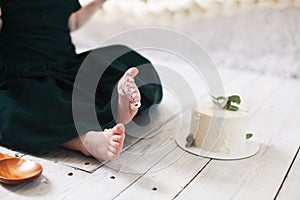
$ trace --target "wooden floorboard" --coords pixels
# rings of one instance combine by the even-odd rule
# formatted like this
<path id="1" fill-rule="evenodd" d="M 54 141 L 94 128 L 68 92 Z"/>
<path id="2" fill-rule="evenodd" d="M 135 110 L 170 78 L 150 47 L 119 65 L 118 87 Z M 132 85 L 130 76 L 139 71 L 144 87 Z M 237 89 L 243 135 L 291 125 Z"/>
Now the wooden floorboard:
<path id="1" fill-rule="evenodd" d="M 27 153 L 18 151 L 15 150 L 0 146 L 0 153 L 2 153 L 10 156 L 21 157 L 25 155 Z"/>
<path id="2" fill-rule="evenodd" d="M 170 122 L 171 124 L 164 129 L 160 134 L 156 135 L 149 139 L 140 142 L 133 146 L 128 150 L 123 152 L 117 160 L 108 162 L 108 163 L 93 173 L 89 180 L 82 181 L 80 189 L 73 193 L 67 194 L 67 199 L 73 199 L 82 193 L 86 194 L 88 198 L 96 197 L 100 192 L 103 199 L 110 199 L 114 198 L 117 194 L 124 190 L 134 182 L 142 176 L 158 162 L 171 152 L 170 151 L 177 146 L 168 139 L 177 128 L 176 126 L 177 120 Z M 115 178 L 113 181 L 107 182 L 103 180 L 102 175 L 108 170 L 114 171 L 113 175 Z"/>
<path id="3" fill-rule="evenodd" d="M 188 133 L 189 125 L 189 114 L 190 104 L 183 108 L 179 108 L 176 101 L 169 92 L 162 103 L 167 114 L 166 123 L 158 130 L 156 125 L 148 129 L 150 136 L 145 138 L 128 137 L 126 147 L 119 159 L 109 162 L 100 162 L 95 159 L 86 157 L 78 153 L 58 148 L 45 155 L 37 157 L 0 147 L 0 152 L 12 155 L 22 156 L 26 159 L 34 160 L 42 164 L 44 168 L 43 175 L 35 181 L 17 186 L 0 185 L 0 199 L 92 199 L 96 198 L 105 199 L 231 199 L 273 199 L 278 193 L 278 199 L 299 199 L 299 191 L 297 185 L 299 185 L 299 156 L 294 160 L 295 155 L 299 148 L 300 135 L 299 130 L 299 124 L 300 112 L 296 109 L 300 98 L 296 91 L 300 88 L 300 81 L 284 79 L 273 76 L 262 75 L 243 71 L 223 69 L 220 73 L 223 80 L 226 94 L 239 94 L 242 98 L 242 105 L 250 110 L 249 131 L 254 133 L 253 140 L 261 142 L 261 148 L 258 154 L 251 158 L 235 161 L 225 161 L 213 160 L 192 155 L 181 150 L 174 141 L 174 135 L 178 130 Z M 206 89 L 199 85 L 199 98 L 207 98 Z M 190 84 L 198 84 L 199 80 L 191 79 Z M 181 110 L 184 115 L 180 117 Z"/>
<path id="4" fill-rule="evenodd" d="M 62 194 L 71 192 L 75 190 L 81 182 L 82 180 L 89 179 L 90 174 L 83 171 L 74 169 L 74 168 L 63 165 L 49 161 L 36 157 L 26 155 L 22 158 L 29 160 L 33 160 L 39 163 L 43 166 L 43 172 L 41 176 L 37 179 L 29 183 L 13 186 L 15 185 L 6 185 L 2 184 L 0 187 L 0 199 L 10 200 L 27 199 L 58 199 Z"/>
<path id="5" fill-rule="evenodd" d="M 245 97 L 254 105 L 256 99 L 265 99 L 260 106 L 256 106 L 256 112 L 251 114 L 250 125 L 253 129 L 257 141 L 261 142 L 261 148 L 258 154 L 250 158 L 238 161 L 224 161 L 212 160 L 209 164 L 195 180 L 179 195 L 177 199 L 191 199 L 195 197 L 206 199 L 273 199 L 275 196 L 287 171 L 295 153 L 298 148 L 294 140 L 299 137 L 295 135 L 296 119 L 291 116 L 295 106 L 299 100 L 299 94 L 292 98 L 286 98 L 296 86 L 293 82 L 278 80 L 274 78 L 273 82 L 269 79 L 266 89 L 265 84 L 260 86 L 261 94 L 268 94 L 274 83 L 273 91 L 268 95 L 263 97 L 254 95 Z M 284 107 L 280 106 L 282 102 L 290 106 Z M 255 87 L 255 82 L 252 87 Z"/>
<path id="6" fill-rule="evenodd" d="M 286 175 L 286 179 L 284 181 L 276 199 L 280 199 L 285 200 L 285 199 L 294 200 L 299 200 L 300 198 L 300 192 L 299 188 L 300 182 L 300 151 L 299 153 L 300 148 L 299 146 L 299 148 L 292 163 L 290 167 L 290 169 Z"/>
<path id="7" fill-rule="evenodd" d="M 70 151 L 62 148 L 58 148 L 51 151 L 44 155 L 41 155 L 42 158 L 53 161 L 53 162 L 63 164 L 69 166 L 86 171 L 91 173 L 93 172 L 102 166 L 104 162 L 95 159 L 90 157 L 87 157 L 78 152 Z M 169 91 L 165 91 L 165 95 L 159 108 L 165 109 L 163 114 L 168 121 L 170 119 L 175 115 L 180 112 L 180 107 L 177 106 L 178 102 L 172 96 Z M 222 80 L 222 81 L 227 83 L 231 82 L 234 78 L 236 71 L 234 70 L 226 70 L 222 69 L 218 71 Z M 177 65 L 173 67 L 175 71 L 177 69 L 178 73 L 180 72 L 184 72 L 186 77 L 190 76 L 189 81 L 192 85 L 193 81 L 198 83 L 204 80 L 194 80 L 199 79 L 198 75 L 191 74 L 192 72 L 187 73 L 183 70 L 187 66 Z M 140 140 L 133 137 L 127 136 L 125 139 L 125 149 Z M 199 92 L 199 96 L 203 95 L 207 91 L 203 84 L 201 88 L 199 83 L 197 88 Z M 177 90 L 184 90 L 184 88 L 179 88 L 182 86 L 174 84 L 174 87 L 178 87 Z M 154 124 L 154 128 L 150 127 L 150 128 L 147 132 L 155 131 L 156 127 Z M 151 117 L 155 118 L 159 118 L 161 113 L 154 113 L 157 114 Z M 169 82 L 176 82 L 176 80 L 173 80 L 171 76 Z M 184 106 L 189 107 L 189 104 Z M 145 127 L 142 131 L 145 132 Z M 133 129 L 132 129 L 132 131 L 138 131 Z"/>
<path id="8" fill-rule="evenodd" d="M 108 199 L 115 198 L 146 174 L 154 172 L 164 167 L 169 159 L 175 156 L 175 158 L 182 156 L 184 152 L 176 150 L 182 154 L 170 154 L 169 152 L 173 151 L 177 147 L 172 136 L 177 129 L 176 125 L 173 124 L 164 126 L 168 130 L 160 130 L 160 134 L 146 140 L 142 140 L 122 153 L 119 159 L 108 163 L 93 173 L 89 180 L 83 180 L 80 189 L 75 192 L 63 194 L 69 199 L 74 199 L 84 193 L 89 197 L 96 197 L 100 192 L 103 199 Z M 107 178 L 103 178 L 103 174 L 107 174 L 107 170 L 110 170 L 114 179 L 108 182 L 107 183 Z M 173 106 L 172 101 L 168 101 L 168 106 Z M 228 77 L 232 77 L 234 72 L 230 72 Z M 148 154 L 154 150 L 157 151 L 152 154 Z M 160 147 L 164 148 L 158 151 L 156 150 Z M 175 124 L 177 124 L 176 120 Z"/>
<path id="9" fill-rule="evenodd" d="M 202 170 L 211 159 L 203 158 L 185 153 L 185 156 L 180 156 L 176 162 L 172 163 L 167 167 L 155 173 L 147 173 L 128 188 L 120 194 L 118 195 L 117 199 L 141 199 L 139 198 L 148 199 L 171 199 L 179 193 L 182 189 L 186 187 L 198 172 Z M 230 88 L 236 88 L 230 92 L 238 92 L 243 90 L 247 88 L 254 82 L 256 82 L 259 77 L 257 74 L 251 74 L 240 72 L 239 76 L 236 76 L 229 82 L 225 85 L 225 89 Z M 182 152 L 182 150 L 178 147 L 172 151 L 171 155 L 175 156 L 179 154 L 178 152 Z M 188 133 L 189 126 L 189 122 L 187 122 L 184 132 Z M 186 112 L 190 115 L 190 111 Z M 184 117 L 189 119 L 189 116 Z"/>

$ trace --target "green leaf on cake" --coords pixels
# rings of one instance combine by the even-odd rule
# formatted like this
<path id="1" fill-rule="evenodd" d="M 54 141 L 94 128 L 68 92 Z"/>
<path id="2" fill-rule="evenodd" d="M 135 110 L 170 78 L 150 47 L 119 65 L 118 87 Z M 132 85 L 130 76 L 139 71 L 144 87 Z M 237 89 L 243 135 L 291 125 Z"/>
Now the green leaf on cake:
<path id="1" fill-rule="evenodd" d="M 246 139 L 251 139 L 249 138 L 253 137 L 253 133 L 247 133 L 246 135 Z"/>
<path id="2" fill-rule="evenodd" d="M 233 111 L 238 111 L 239 109 L 236 105 L 232 105 L 233 103 L 238 105 L 239 104 L 241 103 L 241 100 L 239 96 L 237 95 L 234 95 L 230 96 L 226 99 L 228 99 L 226 105 L 226 107 L 224 107 L 228 110 Z"/>
<path id="3" fill-rule="evenodd" d="M 224 109 L 232 111 L 238 111 L 239 109 L 238 105 L 241 103 L 241 99 L 240 96 L 236 95 L 234 95 L 227 97 L 228 98 L 222 96 L 216 97 L 216 98 L 211 95 L 213 98 L 212 100 L 215 105 L 222 109 Z"/>
<path id="4" fill-rule="evenodd" d="M 233 95 L 228 97 L 229 101 L 234 102 L 232 103 L 240 104 L 241 102 L 241 98 L 237 95 Z"/>
<path id="5" fill-rule="evenodd" d="M 238 107 L 233 105 L 229 105 L 229 108 L 228 106 L 227 110 L 234 111 L 238 111 L 240 109 Z"/>

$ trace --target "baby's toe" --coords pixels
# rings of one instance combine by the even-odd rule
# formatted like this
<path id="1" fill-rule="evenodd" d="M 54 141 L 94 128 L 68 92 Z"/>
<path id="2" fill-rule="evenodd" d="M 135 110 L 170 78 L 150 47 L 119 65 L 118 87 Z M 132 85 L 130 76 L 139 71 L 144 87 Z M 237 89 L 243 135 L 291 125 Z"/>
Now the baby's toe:
<path id="1" fill-rule="evenodd" d="M 123 136 L 124 137 L 125 130 L 125 126 L 122 124 L 120 123 L 116 125 L 112 130 L 114 136 L 117 135 L 121 136 L 122 137 Z"/>
<path id="2" fill-rule="evenodd" d="M 121 144 L 118 142 L 116 142 L 112 141 L 111 144 L 111 146 L 117 149 L 120 149 L 121 148 Z"/>
<path id="3" fill-rule="evenodd" d="M 133 77 L 132 76 L 128 76 L 126 79 L 126 83 L 134 83 L 135 82 Z"/>
<path id="4" fill-rule="evenodd" d="M 140 96 L 140 93 L 137 86 L 134 84 L 133 83 L 129 89 L 128 88 L 128 92 L 127 96 L 129 100 L 134 100 L 131 98 L 136 98 Z"/>
<path id="5" fill-rule="evenodd" d="M 110 156 L 114 158 L 117 158 L 121 152 L 121 149 L 113 147 L 114 146 L 110 146 L 108 150 L 109 153 L 110 151 Z"/>
<path id="6" fill-rule="evenodd" d="M 139 102 L 141 98 L 140 99 L 140 94 L 137 92 L 136 92 L 132 94 L 130 98 L 130 102 Z"/>
<path id="7" fill-rule="evenodd" d="M 107 154 L 107 156 L 111 159 L 117 158 L 118 155 L 110 151 L 108 151 Z"/>
<path id="8" fill-rule="evenodd" d="M 119 152 L 119 149 L 114 147 L 115 146 L 110 145 L 108 148 L 108 150 L 115 154 Z"/>
<path id="9" fill-rule="evenodd" d="M 120 142 L 121 140 L 121 136 L 117 135 L 116 135 L 112 137 L 112 141 L 116 142 Z"/>
<path id="10" fill-rule="evenodd" d="M 132 82 L 127 82 L 125 85 L 125 90 L 129 92 L 133 86 L 134 86 Z"/>
<path id="11" fill-rule="evenodd" d="M 134 77 L 138 74 L 139 70 L 135 67 L 133 67 L 131 68 L 126 71 L 126 75 L 129 76 Z"/>

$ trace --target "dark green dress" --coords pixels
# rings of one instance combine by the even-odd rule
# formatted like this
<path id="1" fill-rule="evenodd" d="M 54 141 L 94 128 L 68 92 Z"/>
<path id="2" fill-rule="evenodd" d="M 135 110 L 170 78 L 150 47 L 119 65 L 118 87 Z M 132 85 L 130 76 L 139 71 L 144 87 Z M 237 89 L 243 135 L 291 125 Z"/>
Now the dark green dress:
<path id="1" fill-rule="evenodd" d="M 81 8 L 77 0 L 0 0 L 2 12 L 3 27 L 0 33 L 0 145 L 25 150 L 32 153 L 40 153 L 48 151 L 76 137 L 84 131 L 78 133 L 73 121 L 72 108 L 72 92 L 76 76 L 81 64 L 90 52 L 76 54 L 69 34 L 68 21 L 70 14 Z M 115 45 L 101 48 L 97 50 L 97 66 L 106 66 L 112 53 L 128 51 L 129 52 L 112 61 L 100 80 L 97 89 L 96 95 L 94 95 L 96 104 L 95 110 L 102 129 L 111 127 L 116 124 L 111 109 L 111 101 L 114 96 L 113 90 L 120 78 L 129 67 L 136 66 L 142 71 L 146 71 L 147 75 L 155 83 L 160 83 L 157 73 L 149 61 L 134 51 L 125 46 Z M 162 89 L 160 84 L 143 84 L 143 78 L 137 78 L 137 84 L 141 86 L 142 106 L 139 112 L 147 111 L 152 105 L 160 102 L 162 97 Z M 93 130 L 93 126 L 89 126 L 88 122 L 81 122 L 86 124 L 86 131 Z"/>

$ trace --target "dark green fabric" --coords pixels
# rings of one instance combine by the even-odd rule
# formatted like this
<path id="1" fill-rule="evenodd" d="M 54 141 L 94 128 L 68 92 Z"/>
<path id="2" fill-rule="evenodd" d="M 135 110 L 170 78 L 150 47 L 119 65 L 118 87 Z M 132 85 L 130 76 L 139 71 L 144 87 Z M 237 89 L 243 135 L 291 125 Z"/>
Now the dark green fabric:
<path id="1" fill-rule="evenodd" d="M 73 120 L 72 111 L 72 92 L 75 78 L 82 62 L 90 52 L 86 52 L 77 55 L 69 35 L 68 22 L 69 15 L 80 8 L 78 0 L 0 0 L 0 4 L 3 14 L 3 28 L 0 34 L 0 144 L 6 146 L 25 150 L 32 153 L 40 153 L 48 151 L 76 137 L 84 132 L 77 133 Z M 92 94 L 87 94 L 95 97 L 97 117 L 102 129 L 111 127 L 115 124 L 111 108 L 111 100 L 116 100 L 116 95 L 112 92 L 119 79 L 128 68 L 136 66 L 155 83 L 160 83 L 158 75 L 154 68 L 148 60 L 126 46 L 116 45 L 101 48 L 97 50 L 97 67 L 109 66 L 101 78 L 97 88 L 96 96 Z M 137 84 L 141 86 L 142 104 L 141 111 L 145 111 L 153 105 L 159 103 L 162 97 L 162 89 L 160 84 L 150 84 L 144 85 L 145 80 L 141 74 L 137 78 Z M 116 59 L 111 63 L 106 62 L 113 52 L 124 52 L 124 50 L 129 52 Z M 95 130 L 95 126 L 86 122 L 82 122 L 86 131 Z M 86 108 L 90 106 L 84 102 L 74 102 L 74 104 Z"/>
<path id="2" fill-rule="evenodd" d="M 3 24 L 0 41 L 0 48 L 3 55 L 14 55 L 12 56 L 5 56 L 1 58 L 4 61 L 14 62 L 19 61 L 23 62 L 27 61 L 31 63 L 35 62 L 56 61 L 60 59 L 64 59 L 75 55 L 75 49 L 71 42 L 68 25 L 68 19 L 71 13 L 79 9 L 80 6 L 77 0 L 65 0 L 61 1 L 57 0 L 1 0 L 0 5 L 2 9 L 2 14 Z"/>

